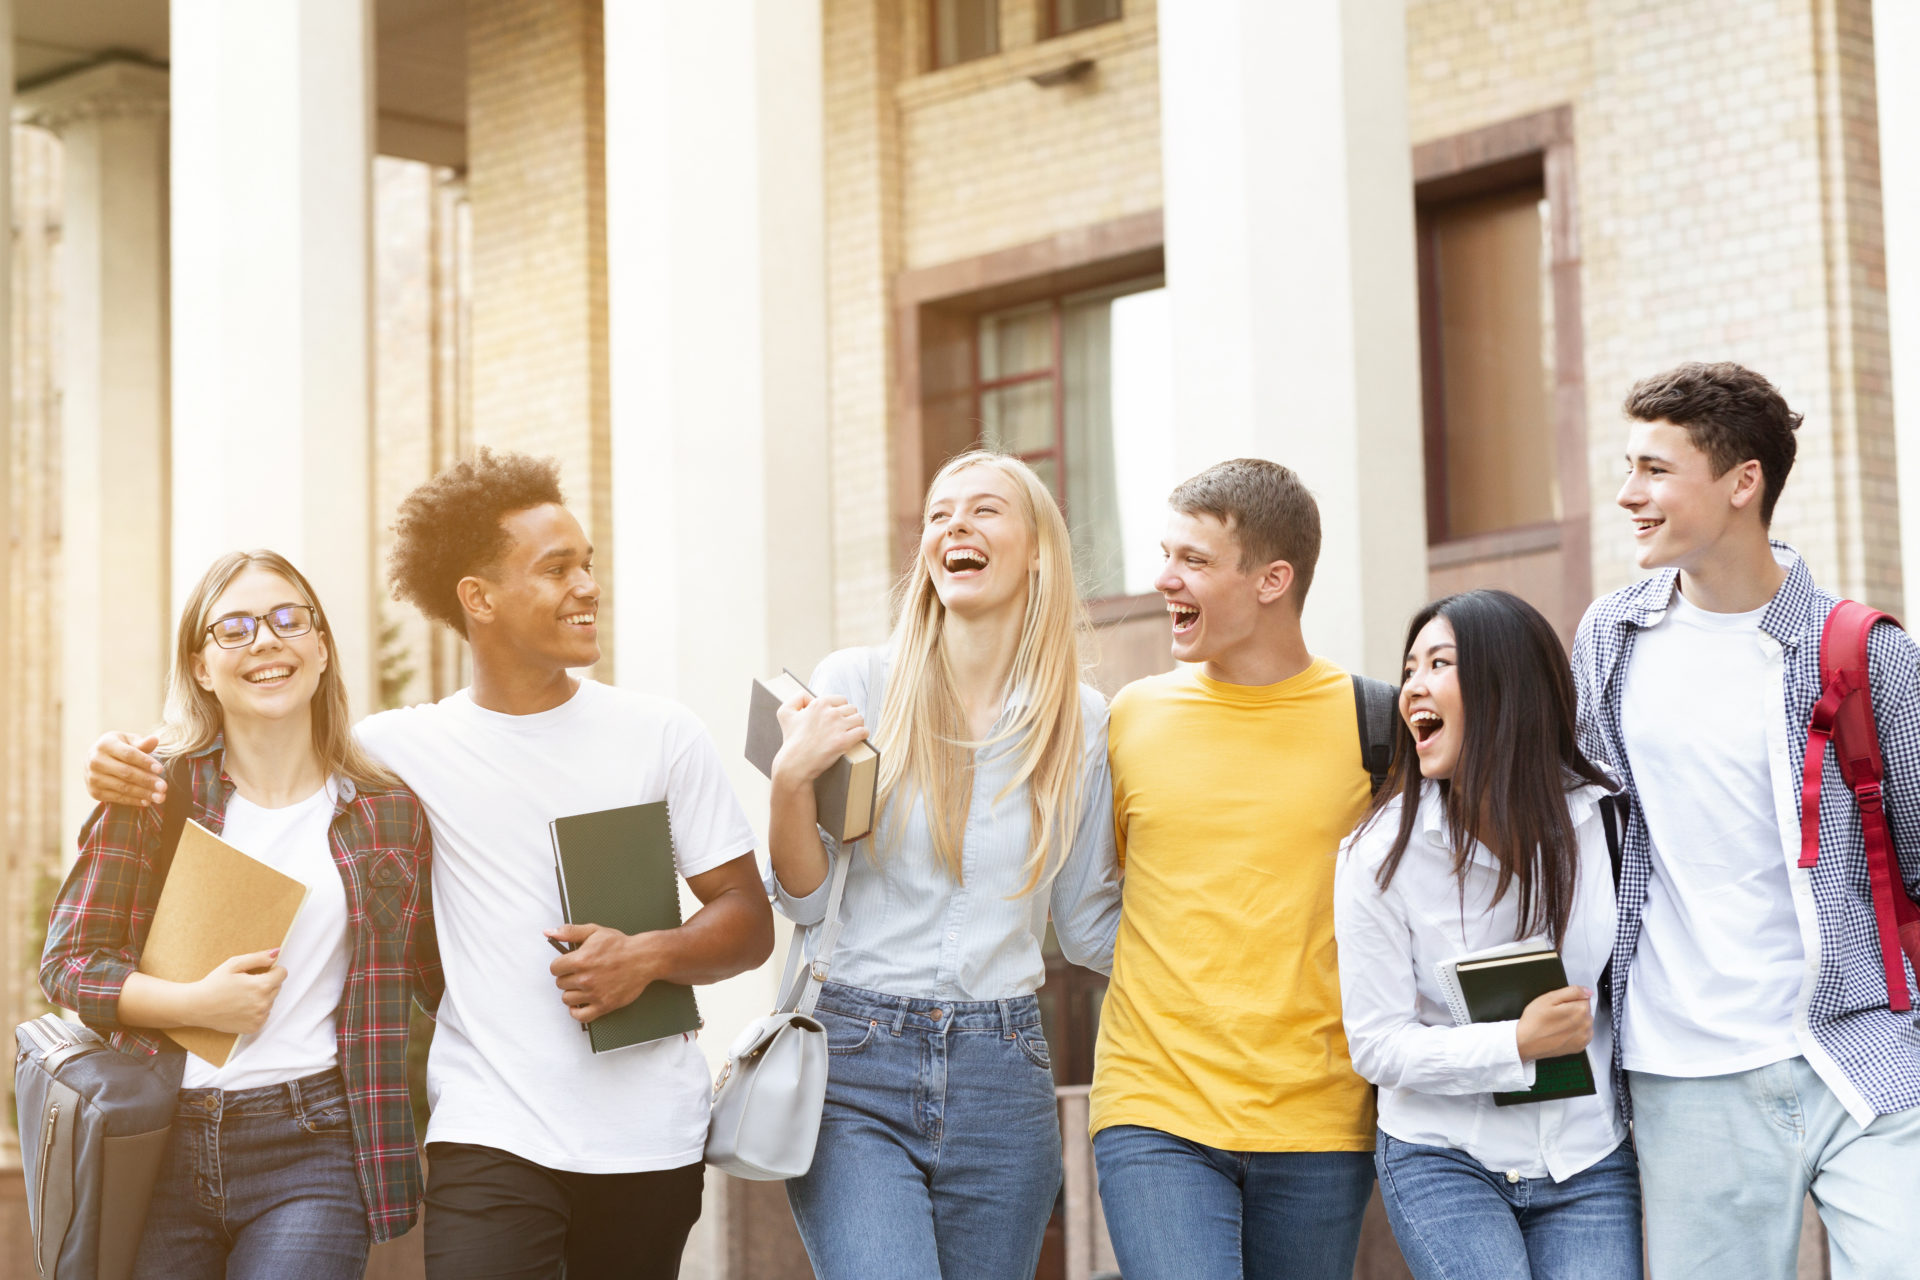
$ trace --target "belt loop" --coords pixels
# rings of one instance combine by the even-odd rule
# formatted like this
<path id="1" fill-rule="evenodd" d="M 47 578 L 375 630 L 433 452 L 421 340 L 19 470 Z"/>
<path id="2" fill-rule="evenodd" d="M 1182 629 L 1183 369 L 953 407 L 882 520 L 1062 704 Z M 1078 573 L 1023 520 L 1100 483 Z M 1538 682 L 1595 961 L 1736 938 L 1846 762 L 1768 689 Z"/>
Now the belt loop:
<path id="1" fill-rule="evenodd" d="M 305 1121 L 304 1102 L 301 1090 L 301 1080 L 297 1079 L 287 1082 L 285 1086 L 290 1100 L 293 1117 L 297 1120 Z"/>
<path id="2" fill-rule="evenodd" d="M 1016 1038 L 1016 1032 L 1014 1024 L 1011 1003 L 1008 999 L 1003 998 L 998 1001 L 1004 1040 L 1012 1040 Z"/>
<path id="3" fill-rule="evenodd" d="M 909 1000 L 903 997 L 897 1000 L 894 1017 L 891 1028 L 891 1034 L 896 1037 L 901 1035 L 908 1015 L 909 1007 Z"/>

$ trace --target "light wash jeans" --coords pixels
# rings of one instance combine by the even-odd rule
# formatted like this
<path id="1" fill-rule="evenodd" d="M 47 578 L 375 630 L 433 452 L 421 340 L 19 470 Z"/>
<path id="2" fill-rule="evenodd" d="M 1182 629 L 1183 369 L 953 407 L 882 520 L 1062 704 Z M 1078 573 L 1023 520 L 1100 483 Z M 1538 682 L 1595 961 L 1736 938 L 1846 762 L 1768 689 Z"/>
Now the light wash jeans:
<path id="1" fill-rule="evenodd" d="M 1049 1057 L 1037 1002 L 1032 995 L 991 1002 L 946 1002 L 891 996 L 828 982 L 815 1009 L 828 1034 L 830 1075 L 814 1164 L 805 1176 L 787 1181 L 788 1197 L 818 1280 L 1020 1280 L 1034 1275 L 1046 1226 L 1062 1185 L 1061 1141 Z"/>
<path id="2" fill-rule="evenodd" d="M 1351 1280 L 1362 1221 L 1374 1178 L 1371 1156 L 1365 1152 L 1237 1152 L 1217 1149 L 1152 1128 L 1121 1125 L 1103 1129 L 1093 1137 L 1100 1195 L 1116 1257 L 1125 1280 Z"/>
<path id="3" fill-rule="evenodd" d="M 134 1268 L 134 1280 L 358 1280 L 367 1265 L 370 1237 L 355 1168 L 355 1153 L 343 1082 L 337 1072 L 326 1072 L 283 1085 L 228 1091 L 210 1088 L 182 1089 Z"/>
<path id="4" fill-rule="evenodd" d="M 1638 1280 L 1643 1275 L 1639 1179 L 1633 1148 L 1626 1142 L 1593 1165 L 1558 1184 L 1550 1177 L 1509 1179 L 1459 1149 L 1406 1143 L 1380 1131 L 1374 1157 L 1385 1208 L 1403 1257 L 1417 1280 Z"/>
<path id="5" fill-rule="evenodd" d="M 1829 1235 L 1834 1280 L 1911 1280 L 1920 1274 L 1920 1107 L 1878 1117 L 1863 1129 L 1802 1057 L 1743 1072 L 1696 1079 L 1629 1072 L 1646 1210 L 1649 1259 L 1653 1280 L 1794 1280 L 1803 1200 L 1810 1190 Z"/>

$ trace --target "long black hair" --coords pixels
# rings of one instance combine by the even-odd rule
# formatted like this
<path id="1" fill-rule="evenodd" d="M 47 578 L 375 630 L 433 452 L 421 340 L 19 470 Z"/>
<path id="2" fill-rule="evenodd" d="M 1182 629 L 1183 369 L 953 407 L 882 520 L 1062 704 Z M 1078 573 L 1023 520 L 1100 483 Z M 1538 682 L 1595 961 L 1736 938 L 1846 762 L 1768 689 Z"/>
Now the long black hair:
<path id="1" fill-rule="evenodd" d="M 1565 796 L 1584 782 L 1611 788 L 1610 779 L 1581 752 L 1576 739 L 1576 699 L 1566 652 L 1550 623 L 1529 603 L 1503 590 L 1476 590 L 1448 596 L 1422 607 L 1408 627 L 1405 652 L 1434 617 L 1445 617 L 1455 633 L 1456 667 L 1464 713 L 1457 763 L 1451 779 L 1440 782 L 1455 878 L 1464 896 L 1465 872 L 1476 839 L 1491 851 L 1500 869 L 1491 902 L 1495 904 L 1511 889 L 1517 896 L 1516 940 L 1546 931 L 1557 946 L 1563 942 L 1578 878 L 1578 847 Z M 1392 882 L 1415 829 L 1423 782 L 1410 729 L 1396 715 L 1391 770 L 1365 822 L 1369 826 L 1396 796 L 1401 804 L 1398 832 L 1376 878 L 1382 891 Z"/>

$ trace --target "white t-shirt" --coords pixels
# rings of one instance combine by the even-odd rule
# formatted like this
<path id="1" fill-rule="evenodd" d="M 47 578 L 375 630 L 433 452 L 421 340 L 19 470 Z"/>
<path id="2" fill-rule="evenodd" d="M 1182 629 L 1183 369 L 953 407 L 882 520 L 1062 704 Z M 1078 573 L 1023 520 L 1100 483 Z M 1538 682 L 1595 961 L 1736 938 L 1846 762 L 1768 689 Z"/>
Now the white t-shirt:
<path id="1" fill-rule="evenodd" d="M 667 800 L 678 872 L 688 878 L 754 851 L 754 833 L 725 779 L 718 754 L 694 714 L 672 702 L 584 680 L 571 700 L 547 712 L 518 717 L 484 710 L 464 690 L 436 703 L 371 716 L 356 727 L 358 741 L 403 780 L 427 809 L 434 839 L 433 906 L 446 988 L 428 1061 L 427 1088 L 432 1113 L 425 1141 L 476 1144 L 502 1149 L 550 1169 L 590 1173 L 636 1172 L 681 1167 L 701 1159 L 708 1119 L 710 1078 L 703 1053 L 685 1036 L 594 1055 L 583 1027 L 569 1015 L 548 968 L 557 954 L 542 932 L 563 922 L 548 823 L 557 817 Z"/>
<path id="2" fill-rule="evenodd" d="M 1781 697 L 1758 626 L 1763 611 L 1715 615 L 1690 604 L 1676 591 L 1666 617 L 1638 634 L 1625 677 L 1622 708 L 1624 741 L 1652 840 L 1652 872 L 1631 972 L 1623 1039 L 1623 1061 L 1627 1069 L 1684 1078 L 1735 1073 L 1798 1055 L 1794 1021 L 1806 964 L 1776 812 L 1766 735 L 1771 700 Z"/>
<path id="3" fill-rule="evenodd" d="M 310 797 L 283 808 L 265 809 L 234 794 L 228 803 L 221 838 L 238 849 L 308 886 L 308 891 L 277 960 L 288 972 L 261 1031 L 239 1038 L 225 1065 L 217 1068 L 194 1054 L 186 1055 L 184 1087 L 239 1090 L 284 1083 L 334 1067 L 337 1062 L 336 1016 L 349 968 L 348 909 L 345 885 L 330 850 L 329 831 L 335 808 L 336 786 L 330 781 Z"/>

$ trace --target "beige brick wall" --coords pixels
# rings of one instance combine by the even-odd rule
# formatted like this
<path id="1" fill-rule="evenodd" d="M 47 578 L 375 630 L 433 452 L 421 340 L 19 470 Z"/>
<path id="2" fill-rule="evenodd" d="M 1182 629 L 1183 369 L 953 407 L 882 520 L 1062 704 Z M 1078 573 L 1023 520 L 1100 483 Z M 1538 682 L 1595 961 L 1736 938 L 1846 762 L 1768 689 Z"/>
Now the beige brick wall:
<path id="1" fill-rule="evenodd" d="M 1042 42 L 1040 0 L 1001 0 L 999 54 L 938 71 L 929 71 L 924 5 L 903 0 L 824 0 L 825 103 L 832 440 L 835 513 L 836 642 L 867 642 L 885 633 L 887 592 L 895 577 L 889 508 L 888 431 L 894 376 L 892 281 L 897 272 L 972 257 L 1161 206 L 1155 0 L 1129 0 L 1122 20 Z M 1042 89 L 1027 77 L 1081 58 L 1094 61 L 1092 72 L 1073 83 Z"/>
<path id="2" fill-rule="evenodd" d="M 599 0 L 468 0 L 468 146 L 473 258 L 473 412 L 476 443 L 558 457 L 570 505 L 597 544 L 597 577 L 610 582 L 612 530 L 608 391 L 602 11 Z M 616 604 L 608 598 L 601 610 L 602 679 L 611 677 Z"/>
<path id="3" fill-rule="evenodd" d="M 1867 0 L 1751 0 L 1747 3 L 1590 3 L 1585 0 L 1411 0 L 1407 8 L 1411 134 L 1416 144 L 1566 103 L 1574 106 L 1596 591 L 1631 580 L 1630 538 L 1614 500 L 1623 435 L 1618 405 L 1635 379 L 1687 359 L 1736 359 L 1766 373 L 1805 416 L 1799 461 L 1776 516 L 1777 533 L 1798 545 L 1823 583 L 1897 609 L 1900 600 L 1891 434 Z"/>

